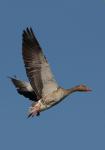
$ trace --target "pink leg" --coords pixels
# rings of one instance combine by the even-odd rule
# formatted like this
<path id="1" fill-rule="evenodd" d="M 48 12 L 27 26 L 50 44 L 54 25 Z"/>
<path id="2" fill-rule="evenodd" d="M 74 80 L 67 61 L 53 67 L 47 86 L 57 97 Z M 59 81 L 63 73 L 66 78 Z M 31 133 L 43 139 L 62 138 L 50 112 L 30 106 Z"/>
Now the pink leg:
<path id="1" fill-rule="evenodd" d="M 36 105 L 37 106 L 34 106 L 32 110 L 30 112 L 28 116 L 28 119 L 30 117 L 34 117 L 34 115 L 39 116 L 40 114 L 40 106 Z"/>

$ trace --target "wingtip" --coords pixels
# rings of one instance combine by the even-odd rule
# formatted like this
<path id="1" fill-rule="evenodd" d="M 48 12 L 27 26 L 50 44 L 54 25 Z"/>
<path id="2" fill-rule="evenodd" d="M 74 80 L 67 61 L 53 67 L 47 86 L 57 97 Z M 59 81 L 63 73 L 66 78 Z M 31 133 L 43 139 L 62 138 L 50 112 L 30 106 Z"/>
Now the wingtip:
<path id="1" fill-rule="evenodd" d="M 30 33 L 30 30 L 27 26 L 26 31 L 28 33 Z"/>
<path id="2" fill-rule="evenodd" d="M 26 27 L 26 29 L 24 29 L 22 33 L 23 41 L 28 38 L 34 38 L 34 33 L 31 26 L 30 27 Z"/>
<path id="3" fill-rule="evenodd" d="M 10 75 L 9 77 L 8 75 L 7 78 L 11 79 Z"/>
<path id="4" fill-rule="evenodd" d="M 25 27 L 27 28 L 23 30 L 23 34 L 30 33 L 30 32 L 33 33 L 33 30 L 31 26 L 29 27 Z"/>
<path id="5" fill-rule="evenodd" d="M 12 76 L 14 77 L 8 76 L 6 77 L 12 80 L 13 79 L 17 79 L 17 76 L 15 75 Z"/>
<path id="6" fill-rule="evenodd" d="M 32 34 L 33 32 L 33 30 L 31 26 L 30 25 L 30 30 Z"/>
<path id="7" fill-rule="evenodd" d="M 8 79 L 12 81 L 13 79 L 13 77 L 7 76 Z"/>

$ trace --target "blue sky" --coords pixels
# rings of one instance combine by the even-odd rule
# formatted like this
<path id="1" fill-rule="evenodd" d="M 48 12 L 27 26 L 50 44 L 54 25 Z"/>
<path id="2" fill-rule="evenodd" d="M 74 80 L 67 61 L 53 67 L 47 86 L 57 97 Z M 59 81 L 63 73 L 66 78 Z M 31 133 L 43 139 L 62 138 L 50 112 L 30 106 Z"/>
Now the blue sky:
<path id="1" fill-rule="evenodd" d="M 40 0 L 32 0 L 28 1 L 24 0 L 0 0 L 0 49 L 1 53 L 0 58 L 0 127 L 0 149 L 4 150 L 8 149 L 15 150 L 23 149 L 27 150 L 32 149 L 36 149 L 41 150 L 42 148 L 48 150 L 58 149 L 62 150 L 66 149 L 79 150 L 105 150 L 105 75 L 105 0 L 87 0 L 89 1 L 81 0 L 55 0 L 51 1 L 47 0 L 42 1 Z M 30 105 L 30 101 L 19 95 L 17 93 L 15 89 L 7 78 L 7 76 L 16 74 L 20 79 L 27 80 L 21 54 L 22 32 L 27 26 L 32 27 L 51 65 L 52 69 L 59 84 L 63 87 L 67 88 L 83 83 L 87 85 L 93 89 L 93 92 L 89 93 L 75 93 L 65 99 L 65 101 L 45 112 L 43 112 L 39 118 L 27 119 L 27 110 Z"/>

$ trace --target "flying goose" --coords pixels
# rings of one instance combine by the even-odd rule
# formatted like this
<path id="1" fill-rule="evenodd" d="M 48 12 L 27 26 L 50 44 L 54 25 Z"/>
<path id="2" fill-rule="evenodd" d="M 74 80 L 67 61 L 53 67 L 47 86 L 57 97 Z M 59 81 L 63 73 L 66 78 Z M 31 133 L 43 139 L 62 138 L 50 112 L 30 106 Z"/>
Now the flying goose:
<path id="1" fill-rule="evenodd" d="M 91 91 L 87 86 L 83 85 L 82 84 L 69 89 L 65 89 L 59 86 L 56 81 L 51 71 L 51 70 L 50 66 L 44 54 L 43 53 L 42 49 L 39 44 L 38 40 L 36 38 L 32 29 L 33 28 L 25 28 L 27 29 L 23 31 L 22 40 L 22 54 L 26 71 L 26 73 L 30 83 L 27 83 L 29 82 L 19 80 L 15 77 L 9 77 L 16 88 L 18 93 L 33 101 L 31 106 L 29 109 L 28 117 L 33 117 L 35 114 L 36 116 L 40 115 L 40 112 L 48 109 L 62 101 L 65 97 L 74 92 L 87 92 Z"/>

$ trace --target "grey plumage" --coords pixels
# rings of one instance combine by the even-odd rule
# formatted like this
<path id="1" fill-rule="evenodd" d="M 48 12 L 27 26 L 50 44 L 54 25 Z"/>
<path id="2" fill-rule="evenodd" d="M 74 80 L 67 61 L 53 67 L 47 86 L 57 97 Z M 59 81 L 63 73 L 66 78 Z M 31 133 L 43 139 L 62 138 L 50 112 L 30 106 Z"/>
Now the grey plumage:
<path id="1" fill-rule="evenodd" d="M 27 75 L 31 85 L 35 92 L 37 96 L 37 99 L 41 99 L 42 97 L 43 96 L 50 93 L 58 88 L 58 86 L 51 71 L 50 67 L 47 61 L 45 56 L 44 55 L 40 46 L 32 30 L 32 28 L 28 29 L 28 28 L 24 31 L 23 32 L 22 53 L 25 66 Z"/>
<path id="2" fill-rule="evenodd" d="M 35 93 L 30 84 L 31 83 L 25 82 L 27 81 L 18 80 L 17 78 L 13 77 L 9 77 L 16 88 L 18 93 L 21 95 L 22 95 L 27 98 L 28 98 L 33 101 L 38 101 L 37 98 L 37 97 Z"/>
<path id="3" fill-rule="evenodd" d="M 50 108 L 57 104 L 61 101 L 67 96 L 72 93 L 77 91 L 82 92 L 86 92 L 91 91 L 87 86 L 83 85 L 76 86 L 72 88 L 68 89 L 66 89 L 59 87 L 53 75 L 49 64 L 46 58 L 43 53 L 42 49 L 39 44 L 39 43 L 34 34 L 32 28 L 27 28 L 27 29 L 23 31 L 22 40 L 22 54 L 25 67 L 27 76 L 30 82 L 29 84 L 28 82 L 19 80 L 15 77 L 9 77 L 16 88 L 18 93 L 28 98 L 33 101 L 34 101 L 31 106 L 29 110 L 29 114 L 28 117 L 36 115 L 38 116 L 40 113 L 40 112 Z"/>

